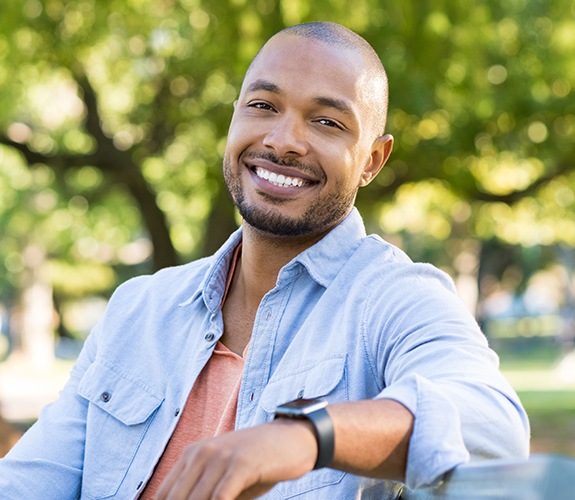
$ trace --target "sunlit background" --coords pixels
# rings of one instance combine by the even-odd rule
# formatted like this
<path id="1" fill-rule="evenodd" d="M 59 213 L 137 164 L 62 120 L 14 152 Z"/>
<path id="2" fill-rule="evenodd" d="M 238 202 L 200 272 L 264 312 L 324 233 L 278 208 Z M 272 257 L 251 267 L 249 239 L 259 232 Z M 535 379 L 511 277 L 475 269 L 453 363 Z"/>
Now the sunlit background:
<path id="1" fill-rule="evenodd" d="M 0 395 L 0 453 L 5 453 L 20 431 L 33 422 L 41 405 L 54 398 L 92 325 L 98 320 L 113 288 L 130 277 L 206 255 L 217 248 L 238 223 L 221 178 L 221 158 L 233 102 L 250 59 L 269 36 L 286 25 L 311 20 L 333 20 L 349 26 L 370 41 L 385 62 L 392 93 L 387 131 L 397 138 L 391 161 L 375 182 L 361 193 L 357 203 L 369 228 L 407 251 L 415 260 L 432 262 L 450 274 L 502 360 L 502 367 L 527 407 L 533 426 L 533 451 L 575 454 L 575 98 L 575 2 L 571 0 L 325 0 L 319 3 L 300 0 L 3 0 L 0 9 Z"/>

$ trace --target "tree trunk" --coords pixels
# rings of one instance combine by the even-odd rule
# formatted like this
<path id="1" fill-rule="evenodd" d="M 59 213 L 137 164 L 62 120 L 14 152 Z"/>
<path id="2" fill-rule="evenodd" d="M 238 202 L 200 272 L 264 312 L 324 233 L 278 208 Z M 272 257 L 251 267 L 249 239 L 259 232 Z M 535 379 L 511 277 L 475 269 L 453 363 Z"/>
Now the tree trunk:
<path id="1" fill-rule="evenodd" d="M 153 270 L 156 271 L 162 268 L 177 265 L 179 260 L 171 239 L 168 222 L 164 213 L 157 204 L 156 197 L 137 166 L 133 165 L 130 169 L 119 172 L 119 178 L 126 186 L 139 208 L 143 223 L 146 228 L 152 243 L 153 249 Z"/>
<path id="2" fill-rule="evenodd" d="M 232 232 L 236 230 L 238 226 L 235 217 L 235 213 L 234 206 L 228 193 L 225 187 L 220 187 L 216 196 L 213 201 L 206 225 L 205 230 L 204 242 L 202 252 L 204 256 L 213 254 L 226 240 Z"/>
<path id="3" fill-rule="evenodd" d="M 30 245 L 23 252 L 25 269 L 24 270 L 19 303 L 17 307 L 19 321 L 15 332 L 17 339 L 15 353 L 19 352 L 23 357 L 25 361 L 30 363 L 32 368 L 41 371 L 51 367 L 55 359 L 55 341 L 54 337 L 55 317 L 52 294 L 52 288 L 47 279 L 45 269 L 45 253 L 42 248 Z"/>

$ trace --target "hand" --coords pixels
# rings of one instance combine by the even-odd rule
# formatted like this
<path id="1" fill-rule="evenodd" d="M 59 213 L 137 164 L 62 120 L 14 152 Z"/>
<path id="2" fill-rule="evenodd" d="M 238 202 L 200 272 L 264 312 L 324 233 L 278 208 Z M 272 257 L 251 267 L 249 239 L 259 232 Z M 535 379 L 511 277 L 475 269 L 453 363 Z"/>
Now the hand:
<path id="1" fill-rule="evenodd" d="M 201 441 L 190 445 L 164 480 L 157 495 L 157 500 L 234 500 L 238 499 L 245 500 L 256 498 L 268 491 L 279 481 L 295 479 L 302 476 L 313 469 L 317 455 L 317 444 L 311 425 L 305 421 L 293 421 L 286 419 L 278 419 L 273 422 L 247 429 L 226 433 L 215 438 Z"/>

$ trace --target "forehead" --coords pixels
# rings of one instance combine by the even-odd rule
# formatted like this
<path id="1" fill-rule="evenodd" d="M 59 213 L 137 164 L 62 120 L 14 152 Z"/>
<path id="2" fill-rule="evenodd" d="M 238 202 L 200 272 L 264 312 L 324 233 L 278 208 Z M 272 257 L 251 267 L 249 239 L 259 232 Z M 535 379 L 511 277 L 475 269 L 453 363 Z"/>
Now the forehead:
<path id="1" fill-rule="evenodd" d="M 299 96 L 334 95 L 354 101 L 359 101 L 366 89 L 367 73 L 364 61 L 359 52 L 340 45 L 329 45 L 324 42 L 309 38 L 294 35 L 280 34 L 269 40 L 252 63 L 242 86 L 242 93 L 247 91 L 255 80 L 264 80 L 272 83 L 282 90 L 296 89 Z"/>

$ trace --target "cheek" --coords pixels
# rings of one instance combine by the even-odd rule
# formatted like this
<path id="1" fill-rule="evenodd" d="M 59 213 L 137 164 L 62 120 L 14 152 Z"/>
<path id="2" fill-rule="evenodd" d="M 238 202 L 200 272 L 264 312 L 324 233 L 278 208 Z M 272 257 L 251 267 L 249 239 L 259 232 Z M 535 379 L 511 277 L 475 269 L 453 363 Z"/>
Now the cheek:
<path id="1" fill-rule="evenodd" d="M 352 151 L 348 151 L 342 154 L 341 151 L 339 157 L 334 158 L 334 164 L 338 165 L 339 175 L 341 182 L 357 187 L 359 185 L 364 169 L 364 165 L 357 161 L 358 156 L 356 152 Z"/>
<path id="2" fill-rule="evenodd" d="M 242 135 L 242 131 L 246 128 L 241 126 L 241 122 L 235 114 L 232 118 L 228 131 L 227 138 L 227 147 L 232 146 L 241 140 Z"/>
<path id="3" fill-rule="evenodd" d="M 258 135 L 254 132 L 256 131 L 255 127 L 247 126 L 240 126 L 238 123 L 237 125 L 230 127 L 226 141 L 226 154 L 229 154 L 233 158 L 238 158 L 241 153 L 258 142 Z"/>
<path id="4" fill-rule="evenodd" d="M 361 186 L 366 179 L 371 177 L 368 172 L 372 164 L 372 159 L 370 151 L 366 153 L 366 148 L 358 149 L 359 150 L 353 153 L 354 158 L 353 165 L 350 169 L 353 173 L 353 174 L 358 186 Z"/>
<path id="5" fill-rule="evenodd" d="M 226 140 L 225 155 L 229 154 L 230 151 L 234 149 L 235 145 L 237 142 L 237 136 L 236 132 L 231 129 L 230 129 L 227 136 Z"/>

